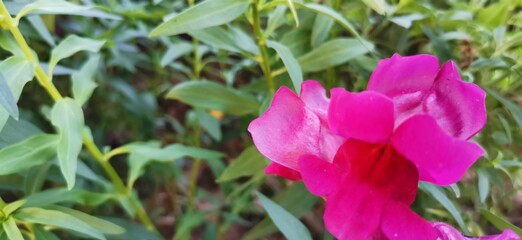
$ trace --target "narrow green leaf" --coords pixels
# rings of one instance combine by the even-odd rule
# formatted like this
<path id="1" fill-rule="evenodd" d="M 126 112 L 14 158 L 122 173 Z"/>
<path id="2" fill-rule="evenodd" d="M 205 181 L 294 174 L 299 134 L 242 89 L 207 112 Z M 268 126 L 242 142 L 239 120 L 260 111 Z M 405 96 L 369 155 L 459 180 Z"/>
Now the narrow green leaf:
<path id="1" fill-rule="evenodd" d="M 86 223 L 97 230 L 105 234 L 112 235 L 119 235 L 125 233 L 125 229 L 111 222 L 90 215 L 73 209 L 55 205 L 46 207 L 45 209 L 58 211 L 72 216 Z"/>
<path id="2" fill-rule="evenodd" d="M 251 96 L 234 89 L 228 88 L 215 82 L 205 81 L 190 81 L 181 83 L 172 88 L 167 94 L 166 97 L 171 99 L 175 99 L 195 107 L 199 107 L 205 109 L 211 109 L 223 111 L 223 112 L 236 115 L 244 115 L 255 112 L 259 109 L 259 103 Z"/>
<path id="3" fill-rule="evenodd" d="M 267 40 L 267 46 L 273 48 L 277 52 L 284 64 L 289 74 L 295 89 L 297 93 L 300 93 L 301 85 L 303 81 L 303 76 L 300 64 L 299 63 L 288 48 L 282 44 L 274 41 Z"/>
<path id="4" fill-rule="evenodd" d="M 211 27 L 196 31 L 189 32 L 190 35 L 199 40 L 209 45 L 219 49 L 224 49 L 228 51 L 240 53 L 247 52 L 254 54 L 259 54 L 259 50 L 256 44 L 252 38 L 248 34 L 244 33 L 241 29 L 232 27 L 224 28 L 226 27 L 217 26 L 215 27 Z"/>
<path id="5" fill-rule="evenodd" d="M 151 37 L 174 35 L 220 25 L 227 23 L 235 19 L 244 13 L 249 5 L 249 0 L 206 0 L 190 8 L 189 8 L 156 27 L 150 34 Z"/>
<path id="6" fill-rule="evenodd" d="M 175 144 L 169 145 L 163 148 L 160 147 L 160 143 L 155 141 L 151 141 L 149 142 L 137 142 L 124 146 L 130 153 L 128 158 L 129 164 L 129 169 L 128 186 L 132 186 L 138 177 L 143 174 L 143 170 L 146 165 L 153 161 L 166 162 L 174 161 L 182 157 L 191 157 L 195 159 L 205 159 L 212 160 L 222 158 L 222 153 L 206 149 L 185 146 L 181 144 Z"/>
<path id="7" fill-rule="evenodd" d="M 193 45 L 189 43 L 181 41 L 168 46 L 167 50 L 163 56 L 161 60 L 161 66 L 164 67 L 166 66 L 178 58 L 189 53 L 193 50 Z"/>
<path id="8" fill-rule="evenodd" d="M 17 101 L 13 95 L 7 81 L 1 73 L 0 74 L 0 104 L 3 108 L 5 110 L 9 113 L 10 116 L 17 120 L 18 120 L 19 116 L 19 111 L 17 105 Z"/>
<path id="9" fill-rule="evenodd" d="M 346 62 L 369 52 L 369 50 L 358 40 L 351 38 L 336 38 L 338 39 L 331 40 L 314 49 L 306 54 L 298 58 L 301 67 L 304 72 L 314 72 L 323 70 Z M 365 44 L 373 50 L 373 45 L 368 42 Z"/>
<path id="10" fill-rule="evenodd" d="M 501 95 L 490 89 L 486 88 L 487 93 L 492 96 L 505 106 L 505 108 L 509 111 L 520 128 L 522 128 L 522 109 L 514 103 Z"/>
<path id="11" fill-rule="evenodd" d="M 451 200 L 437 187 L 433 185 L 426 183 L 423 182 L 419 183 L 419 189 L 420 189 L 428 193 L 434 197 L 442 206 L 444 206 L 457 222 L 459 226 L 464 232 L 464 233 L 469 234 L 469 233 L 460 213 L 455 206 Z"/>
<path id="12" fill-rule="evenodd" d="M 52 161 L 49 161 L 39 166 L 35 166 L 29 169 L 25 178 L 24 185 L 24 191 L 25 195 L 30 195 L 40 191 L 47 178 L 47 175 L 53 163 Z"/>
<path id="13" fill-rule="evenodd" d="M 46 134 L 42 134 L 40 135 L 36 135 L 16 144 L 14 144 L 0 150 L 0 160 L 0 175 L 5 175 L 19 172 L 48 161 L 56 152 L 56 148 L 58 141 L 58 136 Z"/>
<path id="14" fill-rule="evenodd" d="M 16 103 L 18 100 L 25 85 L 28 82 L 33 79 L 34 73 L 34 65 L 22 57 L 14 56 L 7 59 L 0 63 L 0 74 L 4 77 L 5 81 L 9 87 L 11 93 Z M 0 129 L 2 129 L 8 120 L 10 115 L 8 111 L 4 108 L 0 106 Z"/>
<path id="15" fill-rule="evenodd" d="M 319 14 L 318 13 L 315 19 L 314 24 L 314 25 L 312 29 L 311 38 L 311 44 L 312 48 L 315 48 L 321 45 L 328 37 L 330 31 L 333 25 L 334 21 L 333 19 L 325 15 Z"/>
<path id="16" fill-rule="evenodd" d="M 13 217 L 9 217 L 7 220 L 2 223 L 3 228 L 7 236 L 10 240 L 24 240 L 24 238 L 17 225 Z"/>
<path id="17" fill-rule="evenodd" d="M 418 13 L 413 13 L 413 14 L 397 16 L 395 17 L 393 17 L 389 20 L 392 21 L 394 23 L 407 29 L 409 29 L 412 25 L 414 21 L 423 19 L 426 17 L 422 14 Z"/>
<path id="18" fill-rule="evenodd" d="M 385 9 L 386 3 L 385 5 L 385 0 L 363 0 L 364 3 L 369 7 L 375 11 L 379 14 L 381 15 L 385 15 Z"/>
<path id="19" fill-rule="evenodd" d="M 331 8 L 324 5 L 313 3 L 309 3 L 305 4 L 297 2 L 294 2 L 294 4 L 300 7 L 331 17 L 333 19 L 350 32 L 353 36 L 362 41 L 363 39 L 355 29 L 351 23 L 347 20 L 339 13 Z"/>
<path id="20" fill-rule="evenodd" d="M 74 35 L 70 35 L 65 39 L 56 47 L 52 50 L 48 68 L 48 75 L 52 76 L 55 65 L 61 60 L 65 58 L 69 57 L 75 54 L 80 51 L 98 52 L 105 43 L 105 41 L 96 40 L 88 38 L 84 38 Z"/>
<path id="21" fill-rule="evenodd" d="M 5 215 L 9 215 L 14 212 L 21 207 L 26 203 L 26 200 L 24 199 L 20 200 L 18 200 L 14 202 L 12 202 L 6 205 L 2 210 L 2 211 Z"/>
<path id="22" fill-rule="evenodd" d="M 65 188 L 52 188 L 54 189 L 46 190 L 33 194 L 25 198 L 24 207 L 42 207 L 51 205 L 59 203 L 73 203 L 90 206 L 97 206 L 117 197 L 111 193 L 100 193 L 90 192 L 83 190 L 79 189 L 75 189 L 69 190 Z"/>
<path id="23" fill-rule="evenodd" d="M 514 225 L 504 218 L 493 213 L 492 212 L 485 209 L 482 209 L 480 212 L 486 219 L 498 229 L 502 231 L 508 228 L 512 230 L 522 237 L 522 229 Z"/>
<path id="24" fill-rule="evenodd" d="M 296 27 L 299 27 L 299 20 L 294 4 L 294 0 L 287 0 L 287 4 L 290 9 L 291 12 L 295 22 Z"/>
<path id="25" fill-rule="evenodd" d="M 33 2 L 26 5 L 18 12 L 15 21 L 19 22 L 21 18 L 29 14 L 35 13 L 38 14 L 48 14 L 59 15 L 57 14 L 73 15 L 88 16 L 92 17 L 105 18 L 118 20 L 122 18 L 121 17 L 103 12 L 94 8 L 94 6 L 83 6 L 74 4 L 64 0 L 40 0 Z"/>
<path id="26" fill-rule="evenodd" d="M 100 55 L 92 55 L 88 60 L 82 67 L 80 70 L 72 74 L 71 78 L 72 80 L 72 90 L 74 98 L 80 105 L 84 105 L 91 96 L 94 89 L 98 86 L 95 81 L 94 81 L 100 59 Z"/>
<path id="27" fill-rule="evenodd" d="M 203 110 L 198 109 L 195 111 L 197 119 L 200 125 L 208 132 L 211 137 L 218 141 L 220 141 L 222 137 L 221 125 L 219 120 L 205 111 Z"/>
<path id="28" fill-rule="evenodd" d="M 33 27 L 42 38 L 45 41 L 51 46 L 56 46 L 56 43 L 53 37 L 49 31 L 41 17 L 42 16 L 35 15 L 27 17 L 27 19 Z"/>
<path id="29" fill-rule="evenodd" d="M 82 148 L 82 132 L 84 128 L 84 121 L 83 112 L 79 104 L 74 100 L 69 98 L 65 98 L 58 101 L 54 106 L 51 112 L 51 122 L 58 130 L 60 137 L 57 149 L 57 153 L 61 171 L 67 183 L 68 188 L 71 189 L 74 187 L 77 166 L 78 156 Z"/>
<path id="30" fill-rule="evenodd" d="M 219 182 L 224 182 L 236 179 L 240 177 L 251 176 L 257 173 L 262 171 L 267 164 L 266 160 L 258 151 L 255 146 L 250 146 L 243 151 L 225 170 L 222 174 L 216 181 Z"/>
<path id="31" fill-rule="evenodd" d="M 33 232 L 35 235 L 35 239 L 42 240 L 59 240 L 59 238 L 49 230 L 45 230 L 42 226 L 38 225 L 34 225 L 33 228 Z"/>
<path id="32" fill-rule="evenodd" d="M 490 181 L 489 176 L 486 170 L 482 169 L 478 169 L 477 171 L 478 179 L 478 186 L 479 198 L 481 203 L 484 203 L 486 199 L 489 194 L 489 183 Z"/>
<path id="33" fill-rule="evenodd" d="M 274 223 L 288 240 L 311 240 L 312 238 L 310 233 L 306 227 L 296 218 L 279 205 L 260 193 L 258 192 L 257 194 L 263 206 Z"/>
<path id="34" fill-rule="evenodd" d="M 23 221 L 39 224 L 58 227 L 75 231 L 96 239 L 106 239 L 102 233 L 79 219 L 66 213 L 54 210 L 49 210 L 41 208 L 33 207 L 29 207 L 20 209 L 13 214 L 14 217 Z"/>

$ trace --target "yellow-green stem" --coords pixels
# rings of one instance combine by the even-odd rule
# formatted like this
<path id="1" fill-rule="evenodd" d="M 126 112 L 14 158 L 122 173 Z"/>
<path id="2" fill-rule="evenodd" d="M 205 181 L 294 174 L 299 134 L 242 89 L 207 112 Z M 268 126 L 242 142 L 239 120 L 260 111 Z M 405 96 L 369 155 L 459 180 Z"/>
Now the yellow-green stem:
<path id="1" fill-rule="evenodd" d="M 250 4 L 252 8 L 253 26 L 254 33 L 256 40 L 261 56 L 260 64 L 265 77 L 267 81 L 268 89 L 271 93 L 275 93 L 275 85 L 274 80 L 271 73 L 270 65 L 267 51 L 266 46 L 266 41 L 265 37 L 262 33 L 259 14 L 258 5 L 257 0 Z"/>
<path id="2" fill-rule="evenodd" d="M 58 101 L 63 98 L 52 82 L 46 74 L 21 33 L 18 27 L 14 22 L 3 2 L 0 0 L 0 16 L 2 16 L 3 26 L 9 30 L 15 39 L 16 42 L 23 52 L 27 60 L 34 63 L 36 79 L 50 95 L 54 101 Z M 113 167 L 108 162 L 104 161 L 104 156 L 88 135 L 84 133 L 82 136 L 83 144 L 102 167 L 115 187 L 118 193 L 122 194 L 128 198 L 140 221 L 152 232 L 158 233 L 152 222 L 144 210 L 140 203 L 139 203 L 132 197 L 125 187 L 121 179 Z"/>

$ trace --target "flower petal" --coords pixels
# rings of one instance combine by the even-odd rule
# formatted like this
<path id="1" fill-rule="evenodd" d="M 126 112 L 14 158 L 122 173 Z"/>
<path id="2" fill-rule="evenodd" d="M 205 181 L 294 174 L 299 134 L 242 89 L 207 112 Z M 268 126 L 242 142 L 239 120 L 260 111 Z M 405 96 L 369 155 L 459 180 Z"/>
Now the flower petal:
<path id="1" fill-rule="evenodd" d="M 315 195 L 322 196 L 327 196 L 336 191 L 342 178 L 341 172 L 338 171 L 333 164 L 316 156 L 312 155 L 304 155 L 300 157 L 298 164 L 299 164 L 299 171 L 308 190 Z"/>
<path id="2" fill-rule="evenodd" d="M 388 240 L 416 240 L 420 239 L 427 240 L 435 240 L 439 237 L 438 233 L 432 225 L 428 222 L 416 214 L 404 204 L 392 204 L 385 207 L 382 217 L 381 229 Z"/>
<path id="3" fill-rule="evenodd" d="M 302 100 L 297 97 L 291 90 L 286 87 L 282 87 L 276 93 L 269 109 L 263 115 L 251 122 L 248 129 L 258 150 L 266 157 L 272 161 L 292 169 L 296 170 L 299 156 L 307 153 L 316 155 L 320 155 L 319 142 L 320 126 L 320 121 L 316 115 L 306 108 Z"/>
<path id="4" fill-rule="evenodd" d="M 456 67 L 454 62 L 450 61 L 444 65 L 435 81 L 434 89 L 433 93 L 428 96 L 424 102 L 423 107 L 425 111 L 436 118 L 439 125 L 450 135 L 465 140 L 470 138 L 483 128 L 486 122 L 486 113 L 485 100 L 486 94 L 481 88 L 474 84 L 463 82 Z"/>
<path id="5" fill-rule="evenodd" d="M 498 235 L 493 235 L 475 238 L 471 237 L 466 237 L 462 235 L 459 231 L 450 225 L 446 223 L 440 222 L 433 222 L 432 225 L 439 233 L 440 237 L 440 240 L 520 240 L 520 237 L 514 232 L 510 229 L 505 229 L 503 233 Z"/>
<path id="6" fill-rule="evenodd" d="M 297 181 L 301 180 L 301 176 L 299 172 L 279 164 L 275 162 L 271 162 L 264 170 L 266 174 L 272 174 L 289 179 L 290 180 Z"/>
<path id="7" fill-rule="evenodd" d="M 353 138 L 372 143 L 386 142 L 392 132 L 394 125 L 394 113 L 393 102 L 385 96 L 377 92 L 371 91 L 366 91 L 359 93 L 351 93 L 341 88 L 336 88 L 331 90 L 332 96 L 331 102 L 328 111 L 328 121 L 330 129 L 334 132 L 346 138 Z"/>
<path id="8" fill-rule="evenodd" d="M 438 59 L 434 56 L 423 54 L 419 55 L 402 57 L 398 54 L 394 54 L 391 58 L 381 60 L 372 74 L 368 83 L 367 89 L 380 92 L 390 97 L 392 97 L 406 93 L 414 92 L 431 88 L 432 85 L 439 71 L 439 64 Z"/>
<path id="9" fill-rule="evenodd" d="M 313 110 L 319 110 L 325 115 L 330 101 L 326 94 L 326 90 L 318 81 L 312 80 L 307 80 L 302 83 L 301 88 L 300 97 L 307 107 Z"/>
<path id="10" fill-rule="evenodd" d="M 332 165 L 318 158 L 311 157 L 301 158 L 299 163 L 304 182 L 312 192 L 326 195 L 326 206 L 324 218 L 327 229 L 336 237 L 340 239 L 372 239 L 380 237 L 384 234 L 379 228 L 382 218 L 382 214 L 388 206 L 399 204 L 407 206 L 412 203 L 416 196 L 418 174 L 414 165 L 395 151 L 391 146 L 383 144 L 372 144 L 354 139 L 349 139 L 340 147 Z"/>
<path id="11" fill-rule="evenodd" d="M 363 239 L 370 239 L 378 231 L 381 215 L 385 202 L 378 193 L 369 186 L 365 184 L 343 183 L 335 194 L 330 195 L 327 199 L 324 217 L 326 227 L 334 237 L 340 240 Z"/>
<path id="12" fill-rule="evenodd" d="M 454 138 L 450 136 L 439 127 L 433 117 L 426 115 L 416 115 L 408 119 L 397 128 L 392 138 L 392 145 L 403 155 L 417 166 L 420 180 L 429 182 L 439 185 L 447 185 L 452 184 L 461 179 L 465 172 L 479 157 L 483 155 L 483 150 L 477 144 Z"/>

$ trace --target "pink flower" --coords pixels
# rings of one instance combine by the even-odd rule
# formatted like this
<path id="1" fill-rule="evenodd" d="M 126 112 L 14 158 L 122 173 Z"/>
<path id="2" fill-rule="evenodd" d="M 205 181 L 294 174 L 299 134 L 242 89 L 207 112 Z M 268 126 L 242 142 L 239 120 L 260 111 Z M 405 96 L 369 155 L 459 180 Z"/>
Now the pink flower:
<path id="1" fill-rule="evenodd" d="M 304 154 L 311 154 L 319 156 L 328 161 L 332 160 L 335 153 L 344 140 L 342 137 L 332 134 L 327 125 L 327 109 L 330 101 L 326 96 L 326 90 L 317 81 L 306 81 L 302 83 L 301 92 L 299 97 L 289 89 L 283 86 L 276 93 L 270 107 L 263 115 L 256 119 L 249 125 L 248 130 L 252 135 L 254 143 L 260 152 L 273 162 L 265 169 L 266 173 L 278 175 L 293 180 L 299 180 L 300 176 L 297 170 L 297 162 L 300 156 Z"/>
<path id="2" fill-rule="evenodd" d="M 449 62 L 439 69 L 438 59 L 428 55 L 404 57 L 395 54 L 392 58 L 381 61 L 370 79 L 367 90 L 360 93 L 351 93 L 341 88 L 331 89 L 332 100 L 327 99 L 325 91 L 316 81 L 306 81 L 303 85 L 300 98 L 284 86 L 277 92 L 269 110 L 250 124 L 249 130 L 259 151 L 273 162 L 265 171 L 295 180 L 302 179 L 311 192 L 326 199 L 325 222 L 327 229 L 339 239 L 436 239 L 441 237 L 439 230 L 409 209 L 416 196 L 418 180 L 440 185 L 447 185 L 457 182 L 471 165 L 483 154 L 483 150 L 475 143 L 467 141 L 484 126 L 486 119 L 484 91 L 475 85 L 462 81 L 453 62 Z"/>
<path id="3" fill-rule="evenodd" d="M 428 55 L 420 55 L 403 57 L 396 54 L 391 58 L 380 61 L 368 84 L 368 90 L 360 93 L 351 93 L 341 88 L 332 89 L 332 98 L 328 111 L 328 122 L 332 131 L 346 138 L 353 138 L 372 143 L 388 143 L 414 164 L 419 172 L 419 180 L 439 185 L 449 185 L 460 180 L 468 168 L 483 154 L 483 150 L 476 144 L 467 140 L 477 133 L 484 125 L 486 120 L 485 99 L 485 92 L 476 85 L 462 81 L 453 61 L 448 62 L 439 70 L 438 58 Z"/>
<path id="4" fill-rule="evenodd" d="M 440 240 L 520 240 L 520 237 L 516 233 L 509 229 L 505 229 L 503 233 L 498 235 L 494 235 L 474 238 L 475 237 L 467 237 L 463 236 L 460 232 L 451 226 L 445 223 L 435 222 L 431 225 L 440 233 Z"/>

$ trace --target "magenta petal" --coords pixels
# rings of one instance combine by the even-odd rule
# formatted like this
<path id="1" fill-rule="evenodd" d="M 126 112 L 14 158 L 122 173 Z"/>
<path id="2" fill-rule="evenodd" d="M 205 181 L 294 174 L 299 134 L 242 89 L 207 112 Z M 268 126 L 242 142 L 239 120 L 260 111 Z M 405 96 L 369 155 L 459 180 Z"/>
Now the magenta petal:
<path id="1" fill-rule="evenodd" d="M 316 155 L 320 155 L 319 142 L 319 137 L 321 125 L 320 121 L 316 115 L 306 108 L 302 100 L 286 87 L 282 87 L 276 93 L 269 109 L 263 115 L 251 122 L 248 129 L 258 150 L 266 157 L 272 161 L 292 169 L 296 170 L 299 156 L 307 153 Z"/>
<path id="2" fill-rule="evenodd" d="M 378 231 L 382 211 L 386 200 L 381 197 L 380 194 L 369 186 L 364 184 L 359 184 L 343 183 L 338 190 L 338 192 L 329 196 L 326 201 L 326 205 L 324 217 L 326 227 L 334 237 L 340 240 L 365 239 L 371 239 Z"/>
<path id="3" fill-rule="evenodd" d="M 311 109 L 316 109 L 322 111 L 326 113 L 327 108 L 330 101 L 327 97 L 325 88 L 318 82 L 314 80 L 307 80 L 302 83 L 301 88 L 300 97 L 307 107 Z"/>
<path id="4" fill-rule="evenodd" d="M 477 144 L 451 137 L 439 127 L 433 117 L 426 115 L 417 115 L 410 118 L 400 125 L 393 135 L 392 144 L 399 152 L 416 165 L 419 172 L 419 180 L 430 182 L 439 185 L 447 185 L 452 184 L 461 179 L 465 172 L 484 152 Z"/>
<path id="5" fill-rule="evenodd" d="M 315 195 L 322 196 L 327 196 L 331 193 L 337 190 L 338 187 L 341 180 L 341 176 L 333 164 L 326 161 L 316 156 L 312 155 L 304 155 L 300 157 L 298 164 L 299 164 L 299 171 L 308 190 Z"/>
<path id="6" fill-rule="evenodd" d="M 459 231 L 450 225 L 442 222 L 432 222 L 432 226 L 439 232 L 440 240 L 520 240 L 520 237 L 516 233 L 509 229 L 505 229 L 503 233 L 498 235 L 494 235 L 474 238 L 472 237 L 466 237 L 462 235 Z"/>
<path id="7" fill-rule="evenodd" d="M 429 55 L 419 55 L 403 57 L 398 54 L 394 54 L 391 58 L 381 60 L 372 74 L 369 81 L 367 89 L 380 92 L 390 97 L 401 94 L 428 89 L 431 87 L 439 71 L 439 63 L 436 57 Z"/>
<path id="8" fill-rule="evenodd" d="M 274 162 L 271 162 L 265 169 L 265 173 L 268 174 L 272 174 L 276 175 L 295 181 L 301 180 L 301 176 L 300 173 L 294 170 Z"/>
<path id="9" fill-rule="evenodd" d="M 424 102 L 423 108 L 428 113 L 436 118 L 439 125 L 447 132 L 451 135 L 460 139 L 468 139 L 482 129 L 486 122 L 485 92 L 475 84 L 463 82 L 455 65 L 451 60 L 444 65 L 435 81 L 434 92 L 428 96 Z"/>
<path id="10" fill-rule="evenodd" d="M 336 88 L 331 90 L 332 97 L 328 112 L 328 121 L 330 129 L 335 133 L 347 138 L 353 138 L 372 143 L 377 143 L 386 142 L 392 132 L 394 125 L 394 111 L 393 102 L 385 96 L 377 92 L 371 91 L 366 91 L 359 93 L 351 93 L 341 88 Z"/>
<path id="11" fill-rule="evenodd" d="M 433 226 L 428 222 L 416 214 L 406 206 L 404 204 L 397 203 L 385 206 L 382 218 L 381 229 L 385 236 L 390 240 L 416 240 L 420 239 L 427 240 L 433 240 L 437 239 L 439 235 Z"/>

